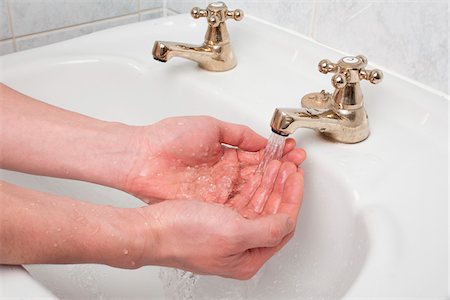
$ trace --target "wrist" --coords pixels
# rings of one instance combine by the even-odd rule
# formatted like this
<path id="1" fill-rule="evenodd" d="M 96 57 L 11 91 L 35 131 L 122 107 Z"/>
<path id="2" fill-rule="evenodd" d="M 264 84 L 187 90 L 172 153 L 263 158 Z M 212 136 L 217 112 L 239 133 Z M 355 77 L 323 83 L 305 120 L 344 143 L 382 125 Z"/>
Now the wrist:
<path id="1" fill-rule="evenodd" d="M 151 237 L 148 233 L 148 229 L 149 225 L 144 223 L 141 217 L 134 208 L 110 208 L 113 210 L 108 214 L 109 218 L 105 219 L 103 226 L 106 230 L 103 234 L 103 239 L 98 239 L 98 248 L 96 249 L 97 257 L 96 261 L 100 263 L 115 267 L 130 269 L 138 268 L 145 265 L 142 258 L 145 251 L 147 251 L 147 244 L 152 244 Z"/>
<path id="2" fill-rule="evenodd" d="M 127 183 L 128 177 L 139 156 L 140 145 L 143 128 L 138 126 L 132 126 L 120 123 L 106 122 L 97 128 L 96 136 L 93 138 L 91 150 L 87 149 L 87 155 L 94 159 L 88 163 L 83 164 L 89 168 L 83 176 L 82 180 L 88 181 L 122 190 L 127 191 Z"/>

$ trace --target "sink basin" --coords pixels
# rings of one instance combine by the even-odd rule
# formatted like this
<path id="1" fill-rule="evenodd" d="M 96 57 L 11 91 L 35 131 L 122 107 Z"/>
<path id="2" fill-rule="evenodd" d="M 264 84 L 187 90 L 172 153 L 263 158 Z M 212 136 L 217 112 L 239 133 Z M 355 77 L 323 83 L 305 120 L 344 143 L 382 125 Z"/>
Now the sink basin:
<path id="1" fill-rule="evenodd" d="M 34 281 L 59 298 L 172 298 L 216 299 L 225 298 L 260 299 L 340 298 L 349 299 L 366 297 L 377 298 L 409 297 L 444 299 L 448 296 L 448 202 L 448 96 L 423 87 L 385 71 L 384 82 L 377 86 L 362 83 L 372 133 L 366 141 L 353 145 L 333 143 L 308 130 L 298 130 L 293 136 L 308 153 L 308 159 L 304 164 L 306 177 L 304 202 L 295 237 L 248 282 L 201 275 L 189 289 L 181 290 L 172 287 L 186 284 L 181 277 L 172 277 L 169 288 L 168 279 L 161 280 L 159 267 L 150 266 L 134 270 L 124 270 L 98 265 L 24 265 Z M 317 63 L 325 57 L 335 61 L 345 55 L 303 37 L 248 17 L 239 23 L 228 25 L 238 64 L 235 69 L 220 74 L 200 69 L 194 62 L 176 58 L 165 64 L 152 60 L 151 49 L 154 41 L 159 39 L 201 43 L 207 25 L 186 15 L 177 15 L 160 19 L 118 27 L 56 44 L 0 57 L 1 81 L 24 93 L 52 104 L 98 118 L 134 124 L 148 124 L 169 116 L 208 114 L 228 121 L 247 124 L 264 136 L 270 135 L 269 121 L 275 107 L 297 107 L 303 94 L 324 89 L 331 90 L 330 77 L 317 73 Z M 1 171 L 2 179 L 24 186 L 95 203 L 126 207 L 142 206 L 142 202 L 120 191 L 88 183 Z M 3 287 L 0 296 L 22 296 L 20 290 Z"/>

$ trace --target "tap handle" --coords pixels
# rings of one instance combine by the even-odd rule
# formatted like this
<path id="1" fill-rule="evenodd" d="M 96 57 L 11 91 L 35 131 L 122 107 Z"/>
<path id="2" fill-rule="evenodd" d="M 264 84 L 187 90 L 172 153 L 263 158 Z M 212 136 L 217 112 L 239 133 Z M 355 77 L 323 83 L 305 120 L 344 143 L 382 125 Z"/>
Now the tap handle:
<path id="1" fill-rule="evenodd" d="M 201 9 L 197 7 L 193 7 L 191 11 L 191 16 L 195 19 L 197 19 L 201 17 L 207 17 L 208 15 L 208 13 L 206 9 Z"/>
<path id="2" fill-rule="evenodd" d="M 356 56 L 347 56 L 341 59 L 337 63 L 333 63 L 327 59 L 320 60 L 318 67 L 320 72 L 326 74 L 330 72 L 336 73 L 332 78 L 332 83 L 335 88 L 340 89 L 344 88 L 348 83 L 354 83 L 358 82 L 363 79 L 367 80 L 374 84 L 381 82 L 383 78 L 383 74 L 381 70 L 376 69 L 370 70 L 365 69 L 368 61 L 366 57 L 362 55 Z"/>
<path id="3" fill-rule="evenodd" d="M 222 2 L 215 2 L 208 5 L 207 9 L 201 9 L 195 6 L 191 11 L 191 16 L 196 19 L 202 17 L 206 17 L 209 25 L 213 27 L 217 27 L 222 23 L 231 18 L 237 21 L 243 20 L 244 14 L 242 10 L 238 9 L 232 11 L 228 10 L 228 7 Z"/>
<path id="4" fill-rule="evenodd" d="M 333 73 L 337 72 L 338 68 L 337 64 L 333 63 L 329 60 L 328 59 L 324 59 L 320 61 L 318 66 L 321 73 L 326 74 L 330 72 L 334 72 Z"/>
<path id="5" fill-rule="evenodd" d="M 364 79 L 367 80 L 373 84 L 377 84 L 381 82 L 384 76 L 382 71 L 378 69 L 369 70 L 365 69 L 363 69 L 359 71 L 360 79 Z"/>

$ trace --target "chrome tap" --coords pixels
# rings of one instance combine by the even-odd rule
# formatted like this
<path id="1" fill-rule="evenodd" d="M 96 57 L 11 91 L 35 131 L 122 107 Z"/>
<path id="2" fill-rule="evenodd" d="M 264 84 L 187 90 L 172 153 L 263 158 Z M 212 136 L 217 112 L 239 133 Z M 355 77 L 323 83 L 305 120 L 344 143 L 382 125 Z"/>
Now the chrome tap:
<path id="1" fill-rule="evenodd" d="M 156 41 L 153 47 L 153 58 L 162 62 L 166 62 L 173 57 L 181 57 L 198 62 L 199 66 L 204 69 L 211 71 L 226 71 L 235 67 L 237 62 L 231 47 L 229 35 L 225 22 L 227 19 L 232 18 L 237 21 L 241 21 L 244 15 L 242 11 L 238 9 L 230 12 L 224 2 L 216 2 L 208 5 L 207 9 L 200 9 L 196 6 L 190 11 L 193 18 L 197 19 L 201 17 L 206 17 L 208 22 L 208 26 L 203 45 L 196 45 L 184 44 L 176 42 Z"/>
<path id="2" fill-rule="evenodd" d="M 315 130 L 336 141 L 344 143 L 357 143 L 366 139 L 369 135 L 369 129 L 368 118 L 363 103 L 363 95 L 360 86 L 360 80 L 365 79 L 374 84 L 378 83 L 383 79 L 383 74 L 379 69 L 369 70 L 364 69 L 367 64 L 367 59 L 361 55 L 356 56 L 348 56 L 343 58 L 336 63 L 333 63 L 326 59 L 320 61 L 318 66 L 320 72 L 326 74 L 330 72 L 336 73 L 332 78 L 332 84 L 335 89 L 333 94 L 322 91 L 318 93 L 311 93 L 304 96 L 301 101 L 301 109 L 283 108 L 277 108 L 274 113 L 271 122 L 271 127 L 274 132 L 284 136 L 291 134 L 298 128 L 309 128 Z"/>

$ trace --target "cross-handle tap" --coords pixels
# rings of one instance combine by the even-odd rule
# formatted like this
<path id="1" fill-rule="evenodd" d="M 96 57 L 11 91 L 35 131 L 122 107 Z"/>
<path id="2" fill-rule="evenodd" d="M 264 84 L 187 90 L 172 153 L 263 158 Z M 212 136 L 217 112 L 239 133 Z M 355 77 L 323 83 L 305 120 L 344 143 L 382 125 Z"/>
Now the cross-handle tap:
<path id="1" fill-rule="evenodd" d="M 271 125 L 272 130 L 278 134 L 286 136 L 293 133 L 297 128 L 308 128 L 313 129 L 319 132 L 335 141 L 346 143 L 356 143 L 365 140 L 369 135 L 369 129 L 368 118 L 363 103 L 363 95 L 359 83 L 361 79 L 365 79 L 374 84 L 379 83 L 383 77 L 383 73 L 379 70 L 366 70 L 367 60 L 363 55 L 349 56 L 343 58 L 336 63 L 333 63 L 328 60 L 323 60 L 318 63 L 319 71 L 325 74 L 331 72 L 336 73 L 332 79 L 332 83 L 335 88 L 333 95 L 322 90 L 321 92 L 311 93 L 304 96 L 301 101 L 301 109 L 285 108 L 277 108 L 274 113 L 272 118 Z"/>
<path id="2" fill-rule="evenodd" d="M 330 72 L 336 73 L 331 80 L 333 86 L 336 89 L 333 95 L 333 99 L 337 107 L 345 109 L 346 108 L 356 108 L 363 105 L 363 97 L 359 83 L 361 79 L 367 80 L 374 84 L 381 82 L 383 75 L 382 71 L 377 69 L 371 70 L 366 70 L 365 68 L 367 64 L 367 58 L 362 55 L 356 56 L 345 56 L 336 63 L 332 63 L 330 60 L 326 59 L 320 61 L 318 66 L 320 72 L 326 74 Z"/>
<path id="3" fill-rule="evenodd" d="M 209 4 L 206 9 L 201 9 L 195 6 L 191 11 L 192 17 L 196 19 L 203 17 L 207 17 L 208 26 L 204 41 L 202 45 L 196 45 L 184 44 L 176 42 L 156 41 L 153 48 L 153 58 L 162 62 L 167 62 L 170 58 L 178 56 L 198 62 L 199 66 L 204 69 L 211 71 L 226 71 L 235 67 L 237 63 L 234 53 L 231 47 L 229 35 L 225 21 L 231 18 L 237 21 L 242 20 L 244 13 L 239 9 L 230 12 L 224 2 L 215 2 Z"/>
<path id="4" fill-rule="evenodd" d="M 217 27 L 221 23 L 225 22 L 228 19 L 232 18 L 237 21 L 242 20 L 243 16 L 242 10 L 238 9 L 233 11 L 229 11 L 226 5 L 222 2 L 216 2 L 208 5 L 207 9 L 202 9 L 195 7 L 191 10 L 191 14 L 193 18 L 197 19 L 201 17 L 206 17 L 209 25 L 213 27 Z"/>

